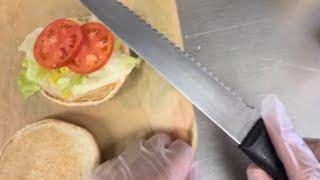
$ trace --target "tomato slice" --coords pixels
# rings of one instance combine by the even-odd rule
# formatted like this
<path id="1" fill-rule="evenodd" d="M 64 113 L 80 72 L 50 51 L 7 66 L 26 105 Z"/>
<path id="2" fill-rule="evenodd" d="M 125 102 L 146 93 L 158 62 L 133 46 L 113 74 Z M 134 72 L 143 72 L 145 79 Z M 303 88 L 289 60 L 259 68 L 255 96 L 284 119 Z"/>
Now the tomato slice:
<path id="1" fill-rule="evenodd" d="M 88 74 L 98 70 L 105 65 L 108 61 L 113 51 L 114 41 L 114 37 L 111 31 L 106 27 L 100 23 L 93 22 L 84 24 L 81 28 L 84 36 L 84 40 L 81 48 L 78 54 L 75 58 L 73 62 L 68 65 L 69 69 L 76 73 L 83 74 Z"/>
<path id="2" fill-rule="evenodd" d="M 75 22 L 71 20 L 65 19 L 58 19 L 47 26 L 38 37 L 34 46 L 34 55 L 38 63 L 42 66 L 46 68 L 51 69 L 59 68 L 65 66 L 73 61 L 74 57 L 76 56 L 80 49 L 83 39 L 83 34 L 80 25 Z"/>

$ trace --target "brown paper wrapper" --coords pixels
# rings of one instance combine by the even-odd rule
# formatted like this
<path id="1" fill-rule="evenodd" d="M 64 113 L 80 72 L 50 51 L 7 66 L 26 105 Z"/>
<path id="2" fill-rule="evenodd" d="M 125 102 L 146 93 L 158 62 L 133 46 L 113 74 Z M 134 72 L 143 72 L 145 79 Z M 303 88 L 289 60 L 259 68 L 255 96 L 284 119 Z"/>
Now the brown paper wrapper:
<path id="1" fill-rule="evenodd" d="M 91 131 L 95 137 L 103 153 L 104 158 L 110 158 L 120 153 L 126 146 L 130 142 L 136 141 L 141 138 L 145 138 L 156 132 L 169 132 L 176 138 L 183 138 L 195 147 L 197 134 L 193 109 L 191 104 L 144 62 L 141 67 L 134 70 L 116 96 L 110 100 L 100 105 L 83 107 L 66 107 L 58 105 L 43 97 L 39 93 L 25 100 L 22 97 L 17 88 L 16 78 L 21 68 L 21 62 L 25 54 L 18 52 L 18 48 L 28 33 L 38 27 L 43 26 L 58 18 L 69 17 L 79 17 L 91 15 L 87 10 L 78 0 L 1 0 L 0 5 L 0 55 L 1 59 L 0 74 L 0 147 L 18 130 L 31 122 L 47 118 L 55 118 L 71 122 L 84 127 Z M 124 0 L 125 4 L 140 15 L 157 28 L 179 46 L 182 47 L 182 40 L 175 0 Z"/>

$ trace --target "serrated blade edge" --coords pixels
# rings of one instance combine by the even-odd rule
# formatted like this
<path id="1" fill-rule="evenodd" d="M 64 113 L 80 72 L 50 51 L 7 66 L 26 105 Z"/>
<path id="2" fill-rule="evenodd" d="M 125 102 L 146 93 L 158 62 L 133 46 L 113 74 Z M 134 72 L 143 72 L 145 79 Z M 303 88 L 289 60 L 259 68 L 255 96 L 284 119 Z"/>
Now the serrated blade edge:
<path id="1" fill-rule="evenodd" d="M 141 57 L 143 58 L 178 90 L 184 95 L 197 107 L 232 138 L 239 144 L 240 144 L 256 121 L 259 119 L 259 114 L 254 107 L 245 102 L 240 96 L 229 88 L 204 66 L 188 54 L 177 47 L 163 35 L 120 2 L 112 0 L 81 0 L 84 5 L 88 7 L 91 11 L 128 45 L 132 49 Z"/>

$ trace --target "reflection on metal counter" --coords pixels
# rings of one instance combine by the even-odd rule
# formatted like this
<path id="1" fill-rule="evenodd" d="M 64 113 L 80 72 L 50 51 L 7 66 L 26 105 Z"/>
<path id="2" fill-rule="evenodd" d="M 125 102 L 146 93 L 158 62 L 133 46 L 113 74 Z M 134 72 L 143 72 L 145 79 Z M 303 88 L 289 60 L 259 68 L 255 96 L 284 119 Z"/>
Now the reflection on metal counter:
<path id="1" fill-rule="evenodd" d="M 280 0 L 177 0 L 185 41 L 186 48 L 194 57 L 198 59 L 219 77 L 225 81 L 229 87 L 244 95 L 247 101 L 258 106 L 264 96 L 271 93 L 277 94 L 285 104 L 298 132 L 305 137 L 320 137 L 320 133 L 316 127 L 320 127 L 319 115 L 320 97 L 320 10 L 320 2 L 309 0 L 300 1 Z M 199 124 L 199 139 L 198 162 L 203 179 L 238 179 L 245 179 L 245 170 L 249 161 L 224 134 L 202 114 L 198 110 L 197 117 Z"/>

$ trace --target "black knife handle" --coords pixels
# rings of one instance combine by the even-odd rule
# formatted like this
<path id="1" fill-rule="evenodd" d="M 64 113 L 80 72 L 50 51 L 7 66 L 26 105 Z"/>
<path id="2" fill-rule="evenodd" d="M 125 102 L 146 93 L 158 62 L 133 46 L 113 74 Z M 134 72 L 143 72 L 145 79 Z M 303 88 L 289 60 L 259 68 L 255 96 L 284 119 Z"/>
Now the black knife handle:
<path id="1" fill-rule="evenodd" d="M 240 146 L 239 145 L 240 149 L 260 167 L 266 171 L 272 177 L 277 180 L 286 180 L 288 179 L 283 165 L 277 155 L 269 137 L 262 119 L 259 119 L 253 127 Z"/>

